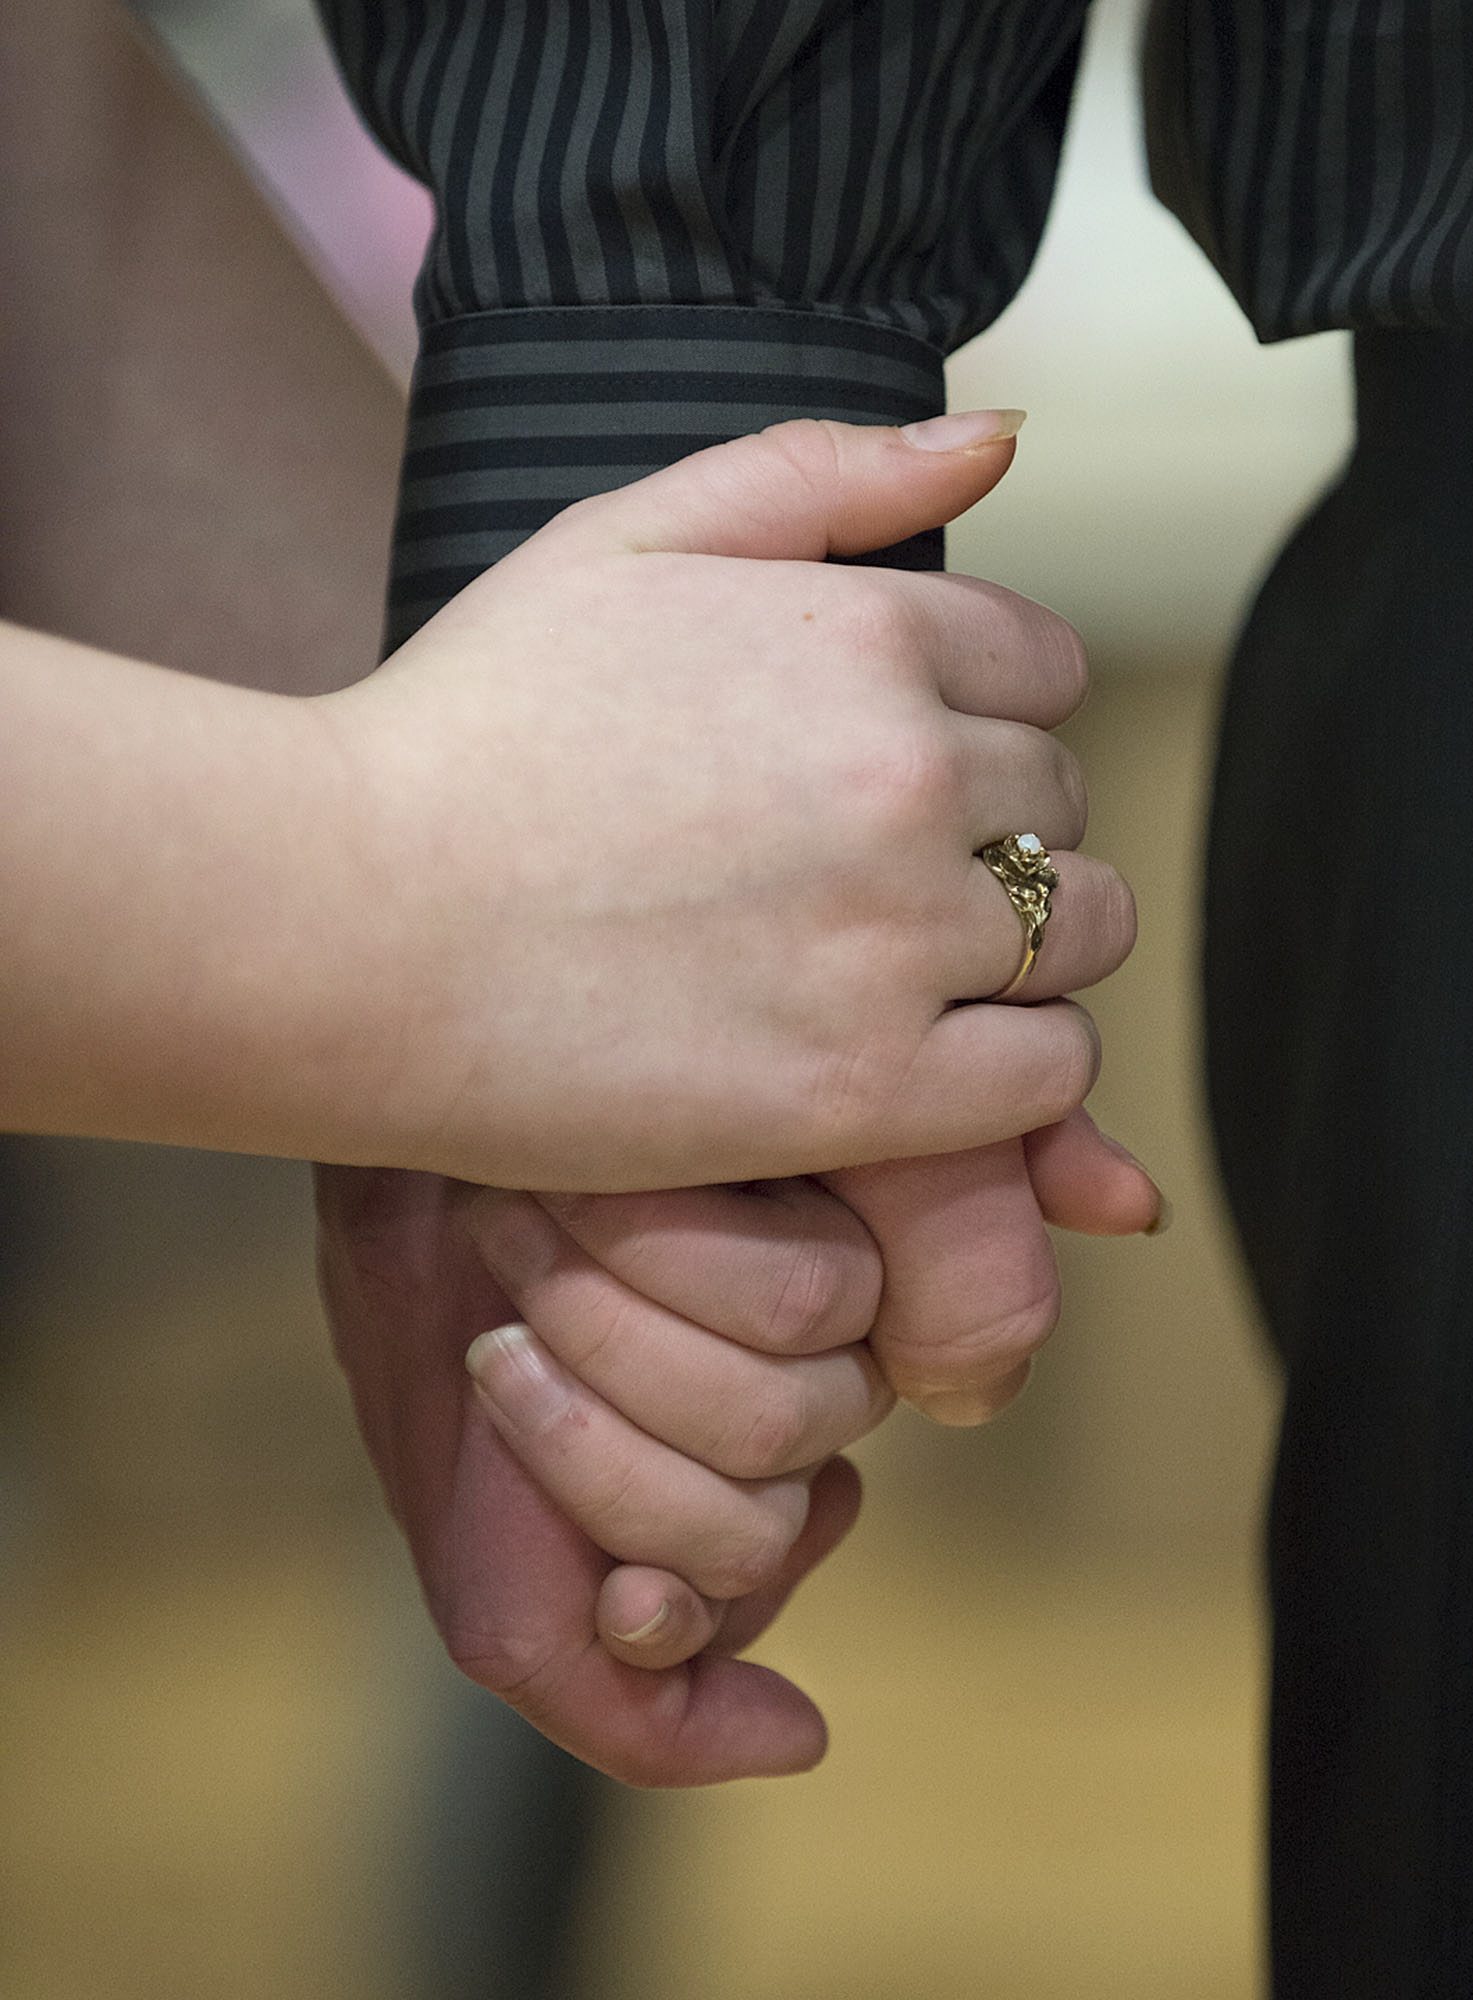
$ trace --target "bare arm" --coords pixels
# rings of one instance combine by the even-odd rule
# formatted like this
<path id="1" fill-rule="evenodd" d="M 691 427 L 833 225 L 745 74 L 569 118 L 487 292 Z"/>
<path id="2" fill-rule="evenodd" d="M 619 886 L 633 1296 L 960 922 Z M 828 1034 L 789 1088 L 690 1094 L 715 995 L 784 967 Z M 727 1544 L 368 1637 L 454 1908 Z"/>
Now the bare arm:
<path id="1" fill-rule="evenodd" d="M 122 652 L 253 686 L 312 693 L 359 678 L 375 660 L 401 424 L 401 394 L 340 313 L 199 106 L 178 85 L 115 0 L 7 0 L 0 24 L 0 611 L 12 619 Z"/>

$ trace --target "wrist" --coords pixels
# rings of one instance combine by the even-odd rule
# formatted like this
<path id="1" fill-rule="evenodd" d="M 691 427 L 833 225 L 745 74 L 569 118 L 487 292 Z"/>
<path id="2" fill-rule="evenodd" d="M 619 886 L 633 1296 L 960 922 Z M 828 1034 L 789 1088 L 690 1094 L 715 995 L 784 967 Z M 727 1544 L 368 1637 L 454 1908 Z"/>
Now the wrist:
<path id="1" fill-rule="evenodd" d="M 486 766 L 482 691 L 459 731 L 446 718 L 447 690 L 438 688 L 433 704 L 415 676 L 390 667 L 351 687 L 301 705 L 323 741 L 340 801 L 319 866 L 338 884 L 329 934 L 346 919 L 352 932 L 327 946 L 334 967 L 353 962 L 352 990 L 331 1004 L 322 1031 L 329 1067 L 337 1074 L 329 1095 L 347 1108 L 334 1150 L 317 1158 L 468 1173 L 481 1164 L 456 1152 L 452 1127 L 473 1072 L 498 1067 L 492 1042 L 496 1016 L 486 991 L 487 942 L 504 886 L 488 876 L 477 879 L 474 911 L 467 907 L 466 855 L 505 856 L 513 846 L 504 826 L 496 832 L 496 770 Z M 437 714 L 436 727 L 426 727 L 427 708 Z"/>

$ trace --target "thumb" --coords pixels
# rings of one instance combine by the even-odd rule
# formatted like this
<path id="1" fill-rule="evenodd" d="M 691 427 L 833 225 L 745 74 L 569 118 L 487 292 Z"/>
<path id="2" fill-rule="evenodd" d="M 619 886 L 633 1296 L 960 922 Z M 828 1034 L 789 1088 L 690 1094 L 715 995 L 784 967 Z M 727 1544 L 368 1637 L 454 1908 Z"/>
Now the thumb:
<path id="1" fill-rule="evenodd" d="M 991 491 L 1011 465 L 1023 411 L 952 413 L 902 427 L 801 418 L 704 449 L 629 485 L 576 504 L 550 524 L 565 554 L 569 534 L 588 547 L 804 560 L 872 552 L 949 522 Z"/>

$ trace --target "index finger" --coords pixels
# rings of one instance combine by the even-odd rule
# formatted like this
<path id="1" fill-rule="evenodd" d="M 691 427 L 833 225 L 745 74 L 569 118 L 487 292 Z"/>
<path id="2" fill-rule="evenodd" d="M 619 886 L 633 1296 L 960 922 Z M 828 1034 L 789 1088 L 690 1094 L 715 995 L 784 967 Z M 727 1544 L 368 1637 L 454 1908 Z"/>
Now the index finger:
<path id="1" fill-rule="evenodd" d="M 1053 729 L 1068 719 L 1081 705 L 1088 688 L 1088 659 L 1080 634 L 1067 620 L 1045 606 L 997 584 L 958 572 L 884 572 L 897 609 L 946 706 L 962 713 Z"/>

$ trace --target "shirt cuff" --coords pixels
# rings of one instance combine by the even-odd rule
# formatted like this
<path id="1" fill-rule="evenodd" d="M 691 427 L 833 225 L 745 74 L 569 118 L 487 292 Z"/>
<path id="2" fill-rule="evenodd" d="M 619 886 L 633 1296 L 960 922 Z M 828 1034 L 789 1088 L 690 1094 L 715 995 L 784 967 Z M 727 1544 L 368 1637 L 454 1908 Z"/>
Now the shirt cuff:
<path id="1" fill-rule="evenodd" d="M 799 415 L 895 425 L 938 413 L 945 405 L 942 352 L 918 336 L 864 320 L 799 308 L 655 304 L 507 309 L 455 318 L 425 327 L 412 387 L 391 573 L 386 647 L 398 647 L 457 592 L 572 501 L 634 481 L 699 449 Z M 944 530 L 938 529 L 854 560 L 909 569 L 944 568 Z"/>

